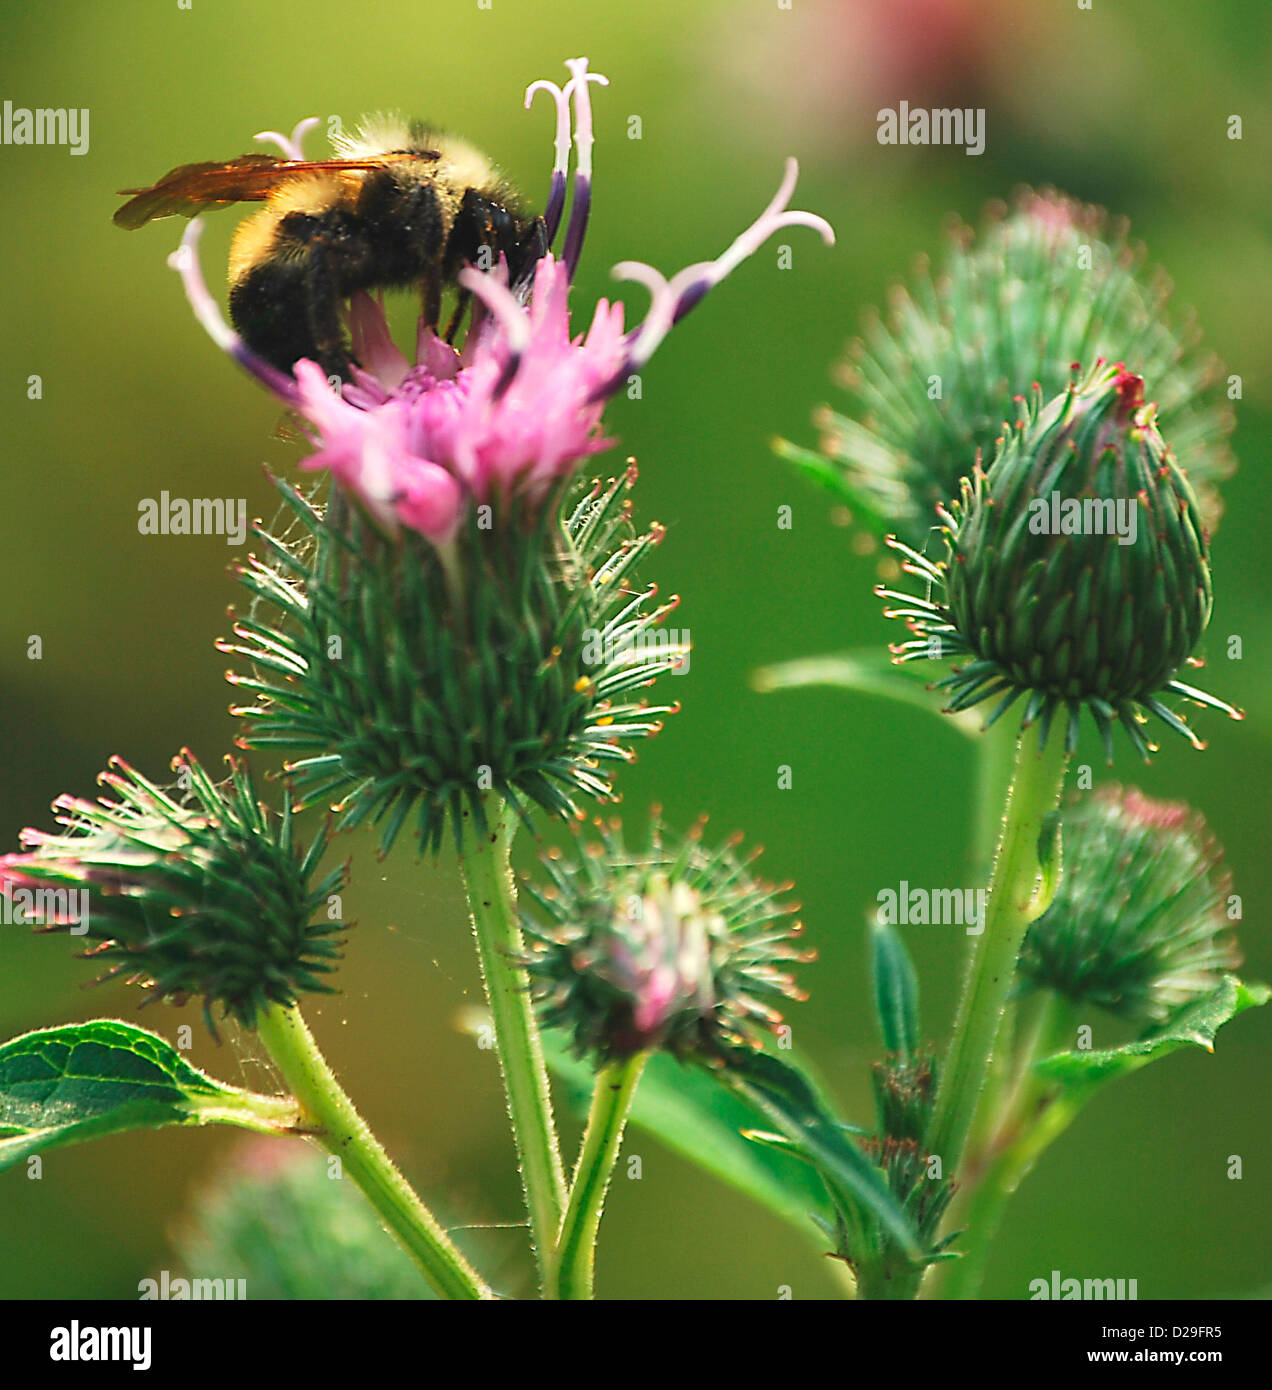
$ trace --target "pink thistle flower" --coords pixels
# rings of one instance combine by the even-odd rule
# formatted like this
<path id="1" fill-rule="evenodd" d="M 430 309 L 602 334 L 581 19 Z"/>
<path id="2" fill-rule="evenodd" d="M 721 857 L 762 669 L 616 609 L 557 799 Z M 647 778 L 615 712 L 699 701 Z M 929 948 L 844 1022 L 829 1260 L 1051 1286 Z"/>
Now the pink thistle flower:
<path id="1" fill-rule="evenodd" d="M 809 227 L 833 245 L 834 231 L 821 217 L 788 208 L 798 168 L 790 159 L 779 192 L 758 220 L 717 259 L 691 266 L 669 279 L 639 261 L 616 266 L 615 277 L 640 283 L 651 292 L 651 306 L 642 324 L 626 330 L 622 303 L 599 300 L 586 333 L 572 334 L 569 292 L 582 250 L 590 210 L 593 142 L 589 84 L 608 84 L 580 58 L 567 63 L 572 76 L 564 87 L 543 79 L 526 89 L 527 107 L 539 91 L 548 91 L 556 104 L 556 154 L 544 216 L 547 251 L 510 283 L 505 261 L 486 273 L 469 266 L 457 278 L 477 303 L 463 349 L 452 348 L 421 321 L 413 363 L 392 342 L 381 305 L 363 292 L 353 297 L 348 318 L 355 365 L 350 383 L 331 383 L 317 363 L 302 358 L 288 374 L 263 361 L 224 321 L 201 276 L 196 253 L 201 227 L 196 219 L 170 262 L 180 272 L 193 310 L 214 341 L 306 420 L 316 447 L 300 466 L 311 471 L 327 470 L 390 533 L 403 526 L 445 547 L 473 505 L 517 497 L 534 509 L 587 458 L 611 446 L 601 422 L 606 399 L 645 364 L 671 327 L 775 231 L 794 224 Z M 572 150 L 575 156 L 573 201 L 560 259 L 550 249 L 560 228 Z M 298 157 L 306 121 L 289 136 L 266 132 L 290 157 Z"/>
<path id="2" fill-rule="evenodd" d="M 342 954 L 337 937 L 345 927 L 319 918 L 319 907 L 344 886 L 348 865 L 318 874 L 328 837 L 322 829 L 306 849 L 295 842 L 290 793 L 278 815 L 260 803 L 246 769 L 229 759 L 229 779 L 218 784 L 185 748 L 172 765 L 189 777 L 189 793 L 159 787 L 118 757 L 97 779 L 108 792 L 95 800 L 63 794 L 53 804 L 59 831 L 22 830 L 23 852 L 0 856 L 0 892 L 37 929 L 87 937 L 84 958 L 103 959 L 108 968 L 101 981 L 122 977 L 145 988 L 145 1000 L 203 998 L 205 1017 L 215 1037 L 214 1003 L 249 1027 L 269 1003 L 292 1004 L 304 992 L 333 992 L 324 979 Z"/>
<path id="3" fill-rule="evenodd" d="M 713 1062 L 726 1061 L 733 1049 L 759 1046 L 762 1035 L 782 1022 L 777 1006 L 806 997 L 796 984 L 789 967 L 816 958 L 799 944 L 800 926 L 784 920 L 797 909 L 784 898 L 792 885 L 776 886 L 753 876 L 749 867 L 758 852 L 739 857 L 737 835 L 714 851 L 702 848 L 702 822 L 686 837 L 665 838 L 657 815 L 648 850 L 629 851 L 618 822 L 597 823 L 601 839 L 573 857 L 550 853 L 543 863 L 547 882 L 524 881 L 522 925 L 530 946 L 525 964 L 543 1024 L 570 1029 L 576 1053 L 612 1059 L 660 1049 Z"/>

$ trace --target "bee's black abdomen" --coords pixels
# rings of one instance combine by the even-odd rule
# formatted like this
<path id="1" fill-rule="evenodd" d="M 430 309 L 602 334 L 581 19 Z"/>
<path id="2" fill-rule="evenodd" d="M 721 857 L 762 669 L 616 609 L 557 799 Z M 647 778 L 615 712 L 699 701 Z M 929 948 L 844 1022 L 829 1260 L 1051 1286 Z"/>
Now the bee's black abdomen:
<path id="1" fill-rule="evenodd" d="M 340 304 L 357 291 L 400 288 L 436 277 L 446 231 L 436 188 L 426 182 L 403 184 L 386 172 L 368 177 L 354 208 L 342 203 L 318 212 L 294 211 L 280 217 L 269 252 L 231 287 L 229 307 L 234 325 L 251 348 L 285 371 L 302 357 L 318 361 L 329 374 L 348 375 L 349 355 L 340 317 Z"/>
<path id="2" fill-rule="evenodd" d="M 258 264 L 232 286 L 229 297 L 230 316 L 236 330 L 255 352 L 283 371 L 290 371 L 294 363 L 301 358 L 318 359 L 318 354 L 310 324 L 308 278 L 304 264 L 275 260 Z"/>

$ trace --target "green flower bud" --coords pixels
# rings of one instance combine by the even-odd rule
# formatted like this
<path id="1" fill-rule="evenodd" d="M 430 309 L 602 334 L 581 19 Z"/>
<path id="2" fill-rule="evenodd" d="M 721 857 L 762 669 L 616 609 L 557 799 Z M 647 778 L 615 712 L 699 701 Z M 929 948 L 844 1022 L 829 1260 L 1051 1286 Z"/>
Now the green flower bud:
<path id="1" fill-rule="evenodd" d="M 896 287 L 887 321 L 873 317 L 840 374 L 857 407 L 848 416 L 824 408 L 817 418 L 823 436 L 818 454 L 783 445 L 780 449 L 847 503 L 877 534 L 892 531 L 913 548 L 922 549 L 936 508 L 954 496 L 980 456 L 989 460 L 1005 422 L 1016 419 L 1012 399 L 1037 384 L 1046 400 L 1063 391 L 1071 361 L 1124 360 L 1154 386 L 1164 430 L 1188 465 L 1206 523 L 1213 531 L 1221 509 L 1216 484 L 1234 470 L 1226 439 L 1234 426 L 1231 411 L 1215 389 L 1222 367 L 1197 349 L 1199 335 L 1190 319 L 1177 331 L 1165 313 L 1172 286 L 1161 273 L 1145 274 L 1142 249 L 1129 245 L 1124 222 L 1108 227 L 1106 213 L 1055 192 L 1024 190 L 1011 210 L 992 204 L 979 237 L 956 225 L 939 274 L 932 276 L 922 262 L 909 289 Z"/>
<path id="2" fill-rule="evenodd" d="M 353 1182 L 332 1180 L 326 1156 L 302 1141 L 255 1135 L 238 1145 L 192 1193 L 188 1210 L 174 1228 L 172 1242 L 186 1278 L 228 1281 L 227 1276 L 245 1280 L 246 1296 L 256 1301 L 379 1301 L 432 1300 L 436 1295 L 411 1258 L 388 1233 L 374 1209 Z"/>
<path id="3" fill-rule="evenodd" d="M 530 951 L 525 963 L 543 1025 L 570 1029 L 576 1053 L 603 1062 L 657 1049 L 719 1063 L 738 1045 L 758 1045 L 759 1031 L 772 1029 L 782 1020 L 774 1005 L 802 997 L 786 967 L 813 957 L 794 943 L 801 927 L 783 922 L 796 908 L 780 901 L 784 890 L 755 879 L 735 851 L 736 839 L 715 852 L 701 847 L 701 825 L 679 844 L 666 844 L 656 820 L 647 851 L 629 852 L 616 822 L 600 827 L 601 840 L 571 862 L 550 854 L 544 861 L 548 884 L 525 883 L 525 893 L 539 910 L 522 914 Z"/>
<path id="4" fill-rule="evenodd" d="M 1050 988 L 1078 1004 L 1099 1006 L 1143 1028 L 1160 1023 L 1218 986 L 1221 974 L 1241 964 L 1226 912 L 1232 882 L 1221 865 L 1222 851 L 1208 833 L 1203 818 L 1184 804 L 1153 801 L 1134 789 L 1107 786 L 1077 798 L 1062 812 L 1064 871 L 1050 908 L 1029 928 L 1018 966 L 1024 988 Z"/>
<path id="5" fill-rule="evenodd" d="M 892 1192 L 913 1220 L 926 1255 L 919 1265 L 933 1261 L 956 1236 L 937 1241 L 939 1228 L 956 1186 L 951 1174 L 935 1176 L 924 1140 L 929 1130 L 937 1087 L 937 1070 L 930 1051 L 923 1049 L 906 1056 L 892 1056 L 872 1066 L 872 1079 L 878 1120 L 877 1133 L 862 1140 L 862 1149 L 886 1175 Z M 876 1263 L 901 1269 L 915 1268 L 885 1236 Z M 851 1244 L 844 1232 L 837 1253 L 856 1266 Z"/>
<path id="6" fill-rule="evenodd" d="M 879 1135 L 893 1139 L 922 1141 L 929 1125 L 936 1092 L 936 1067 L 931 1054 L 925 1051 L 906 1057 L 892 1057 L 872 1065 L 872 1081 L 879 1123 Z"/>
<path id="7" fill-rule="evenodd" d="M 878 590 L 906 605 L 889 613 L 906 619 L 916 638 L 892 648 L 901 660 L 969 654 L 973 659 L 937 685 L 950 691 L 951 712 L 1000 696 L 988 724 L 1024 695 L 1023 724 L 1040 720 L 1044 742 L 1055 714 L 1066 711 L 1068 751 L 1076 746 L 1081 708 L 1090 709 L 1112 762 L 1112 727 L 1117 720 L 1145 758 L 1152 749 L 1140 727 L 1146 710 L 1202 748 L 1200 740 L 1159 697 L 1169 691 L 1242 717 L 1238 711 L 1176 679 L 1209 622 L 1212 603 L 1208 542 L 1189 483 L 1157 429 L 1154 406 L 1144 404 L 1141 378 L 1101 362 L 1081 385 L 1075 369 L 1070 388 L 1043 408 L 1038 394 L 1000 442 L 992 467 L 963 481 L 960 500 L 944 511 L 946 555 L 936 564 L 898 541 L 908 571 L 929 581 L 937 595 L 926 598 Z"/>
<path id="8" fill-rule="evenodd" d="M 320 832 L 306 850 L 294 842 L 290 798 L 278 815 L 256 799 L 247 771 L 231 760 L 229 782 L 215 785 L 187 749 L 173 763 L 191 793 L 183 800 L 156 786 L 118 758 L 98 780 L 114 792 L 117 800 L 61 797 L 53 805 L 65 833 L 22 832 L 28 852 L 0 859 L 3 889 L 86 891 L 87 913 L 44 915 L 44 930 L 69 930 L 99 944 L 84 954 L 112 963 L 102 981 L 125 975 L 145 989 L 150 999 L 202 997 L 207 1024 L 215 1036 L 213 1004 L 248 1027 L 269 1003 L 292 1005 L 304 992 L 335 992 L 320 977 L 331 973 L 342 952 L 334 937 L 347 927 L 324 917 L 330 896 L 343 888 L 348 866 L 340 866 L 314 882 L 327 840 Z"/>
<path id="9" fill-rule="evenodd" d="M 381 826 L 380 847 L 386 852 L 410 816 L 420 845 L 436 851 L 448 821 L 461 848 L 467 825 L 485 833 L 487 796 L 502 796 L 524 818 L 533 804 L 552 815 L 575 816 L 578 792 L 605 799 L 613 788 L 603 765 L 633 760 L 625 740 L 656 733 L 673 706 L 651 707 L 633 693 L 686 662 L 686 647 L 655 627 L 677 602 L 652 607 L 656 588 L 633 589 L 630 574 L 664 534 L 659 526 L 637 537 L 628 522 L 634 467 L 622 478 L 593 486 L 569 505 L 472 507 L 455 540 L 439 546 L 406 528 L 388 537 L 354 509 L 329 520 L 289 489 L 283 492 L 308 533 L 297 543 L 264 538 L 272 554 L 249 562 L 241 577 L 258 600 L 223 649 L 251 660 L 255 674 L 229 677 L 256 699 L 234 711 L 249 718 L 244 745 L 301 753 L 286 769 L 305 799 L 335 798 L 342 829 L 370 819 Z"/>

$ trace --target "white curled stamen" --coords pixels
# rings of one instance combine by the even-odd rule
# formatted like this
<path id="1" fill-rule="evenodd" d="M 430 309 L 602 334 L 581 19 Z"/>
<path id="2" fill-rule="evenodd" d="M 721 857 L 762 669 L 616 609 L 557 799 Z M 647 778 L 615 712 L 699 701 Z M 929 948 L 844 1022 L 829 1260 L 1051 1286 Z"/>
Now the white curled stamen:
<path id="1" fill-rule="evenodd" d="M 787 210 L 787 205 L 794 190 L 798 175 L 798 160 L 787 158 L 783 180 L 776 194 L 766 209 L 750 228 L 743 232 L 715 262 L 717 273 L 711 283 L 717 283 L 731 272 L 738 264 L 756 252 L 775 231 L 788 226 L 803 226 L 818 232 L 827 246 L 835 245 L 835 233 L 829 223 L 818 215 L 798 210 Z"/>
<path id="2" fill-rule="evenodd" d="M 237 351 L 241 344 L 241 338 L 225 321 L 202 276 L 197 250 L 204 226 L 202 218 L 195 218 L 190 222 L 179 246 L 168 258 L 168 265 L 180 275 L 188 300 L 197 320 L 219 348 L 230 353 Z"/>
<path id="3" fill-rule="evenodd" d="M 673 325 L 677 297 L 673 289 L 674 280 L 670 282 L 658 271 L 644 262 L 627 261 L 614 265 L 611 274 L 616 281 L 638 283 L 648 290 L 651 298 L 650 307 L 630 343 L 627 364 L 633 367 L 643 365 Z"/>
<path id="4" fill-rule="evenodd" d="M 303 151 L 303 140 L 310 130 L 320 124 L 320 117 L 309 117 L 298 122 L 289 136 L 276 131 L 266 131 L 258 133 L 252 138 L 258 142 L 276 144 L 288 160 L 304 162 L 305 157 Z"/>
<path id="5" fill-rule="evenodd" d="M 568 170 L 570 153 L 572 146 L 570 124 L 569 83 L 564 91 L 557 83 L 547 79 L 539 79 L 529 85 L 525 91 L 524 108 L 530 110 L 535 94 L 540 90 L 547 91 L 555 102 L 557 116 L 554 143 L 555 156 L 552 174 L 564 178 Z"/>
<path id="6" fill-rule="evenodd" d="M 594 143 L 589 87 L 590 82 L 608 86 L 608 79 L 601 75 L 587 72 L 588 60 L 583 57 L 566 62 L 572 75 L 564 90 L 571 98 L 574 116 L 575 171 L 573 196 L 562 256 L 571 283 L 580 259 L 590 214 L 592 178 L 592 154 Z"/>
<path id="7" fill-rule="evenodd" d="M 281 371 L 255 353 L 225 320 L 203 277 L 197 251 L 203 228 L 203 219 L 195 218 L 190 223 L 177 249 L 168 257 L 168 265 L 180 275 L 187 299 L 197 320 L 218 347 L 230 355 L 274 393 L 289 401 L 295 401 L 298 396 L 296 382 L 290 374 Z"/>
<path id="8" fill-rule="evenodd" d="M 588 58 L 568 59 L 566 65 L 573 75 L 563 91 L 573 99 L 574 117 L 574 143 L 576 150 L 576 177 L 590 182 L 592 174 L 592 155 L 594 143 L 592 115 L 588 84 L 594 82 L 602 86 L 609 86 L 609 80 L 606 76 L 588 71 Z"/>
<path id="9" fill-rule="evenodd" d="M 827 245 L 835 244 L 834 230 L 826 220 L 809 212 L 786 209 L 798 176 L 798 162 L 792 158 L 786 161 L 785 173 L 779 189 L 762 214 L 717 259 L 685 267 L 668 281 L 651 267 L 638 262 L 623 262 L 612 271 L 616 279 L 637 281 L 650 289 L 652 303 L 644 321 L 629 336 L 629 365 L 637 369 L 645 363 L 681 315 L 693 307 L 704 294 L 728 276 L 743 261 L 755 253 L 776 231 L 789 226 L 804 226 L 818 232 Z"/>

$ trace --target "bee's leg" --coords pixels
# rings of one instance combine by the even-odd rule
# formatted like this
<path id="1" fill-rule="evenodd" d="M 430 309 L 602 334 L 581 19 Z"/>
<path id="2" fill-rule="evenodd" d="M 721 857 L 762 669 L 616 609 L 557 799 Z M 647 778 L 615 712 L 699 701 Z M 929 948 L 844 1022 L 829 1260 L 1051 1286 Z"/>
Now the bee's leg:
<path id="1" fill-rule="evenodd" d="M 444 258 L 444 275 L 452 282 L 466 263 L 485 273 L 494 270 L 501 254 L 507 263 L 509 285 L 514 289 L 526 280 L 529 269 L 547 250 L 546 230 L 542 218 L 536 218 L 521 234 L 513 216 L 501 205 L 470 189 L 465 195 L 451 227 Z M 446 342 L 452 342 L 471 303 L 471 292 L 460 288 L 455 309 L 446 331 Z"/>
<path id="2" fill-rule="evenodd" d="M 277 343 L 270 360 L 286 360 L 286 371 L 301 357 L 317 361 L 327 375 L 349 380 L 350 361 L 340 309 L 349 266 L 351 240 L 348 218 L 332 212 L 315 215 L 293 211 L 279 221 L 276 236 L 277 255 L 268 267 L 254 277 L 263 284 L 277 284 L 271 332 Z M 259 313 L 268 307 L 262 302 Z"/>
<path id="3" fill-rule="evenodd" d="M 333 280 L 328 270 L 320 242 L 312 236 L 296 237 L 294 225 L 288 229 L 301 254 L 288 259 L 266 260 L 248 270 L 231 286 L 229 305 L 231 320 L 240 334 L 253 350 L 284 372 L 291 373 L 295 362 L 303 358 L 318 361 L 327 375 L 346 375 L 348 366 Z"/>
<path id="4" fill-rule="evenodd" d="M 445 333 L 445 341 L 451 345 L 472 299 L 472 291 L 462 287 L 457 292 L 456 304 Z"/>
<path id="5" fill-rule="evenodd" d="M 501 255 L 507 260 L 510 284 L 516 284 L 525 258 L 523 248 L 527 240 L 533 241 L 536 234 L 533 223 L 524 236 L 519 232 L 515 219 L 503 206 L 470 189 L 465 194 L 452 225 L 445 250 L 444 274 L 451 282 L 465 264 L 471 264 L 484 273 L 496 269 Z M 539 235 L 542 235 L 542 222 L 538 219 Z"/>
<path id="6" fill-rule="evenodd" d="M 544 218 L 536 217 L 508 255 L 511 279 L 514 287 L 530 279 L 535 265 L 546 253 L 548 248 Z"/>
<path id="7" fill-rule="evenodd" d="M 425 276 L 422 285 L 422 316 L 425 327 L 433 334 L 437 334 L 440 320 L 442 291 L 441 278 L 435 274 Z M 450 341 L 448 329 L 447 341 Z"/>
<path id="8" fill-rule="evenodd" d="M 311 339 L 316 359 L 328 377 L 336 376 L 346 381 L 350 379 L 350 357 L 346 344 L 340 309 L 340 294 L 326 237 L 320 232 L 309 241 L 305 275 L 306 303 Z"/>
<path id="9" fill-rule="evenodd" d="M 358 267 L 361 281 L 394 288 L 418 282 L 421 295 L 421 319 L 423 327 L 436 336 L 439 327 L 444 276 L 440 263 L 444 234 L 444 219 L 437 192 L 430 182 L 420 182 L 405 188 L 388 176 L 367 178 L 358 205 L 358 219 L 367 247 L 375 247 L 374 256 L 368 255 Z"/>
<path id="10" fill-rule="evenodd" d="M 443 277 L 452 284 L 459 272 L 467 264 L 475 265 L 478 270 L 489 271 L 494 263 L 492 252 L 481 255 L 483 247 L 489 248 L 492 240 L 491 202 L 470 188 L 465 194 L 452 222 L 443 254 Z"/>

